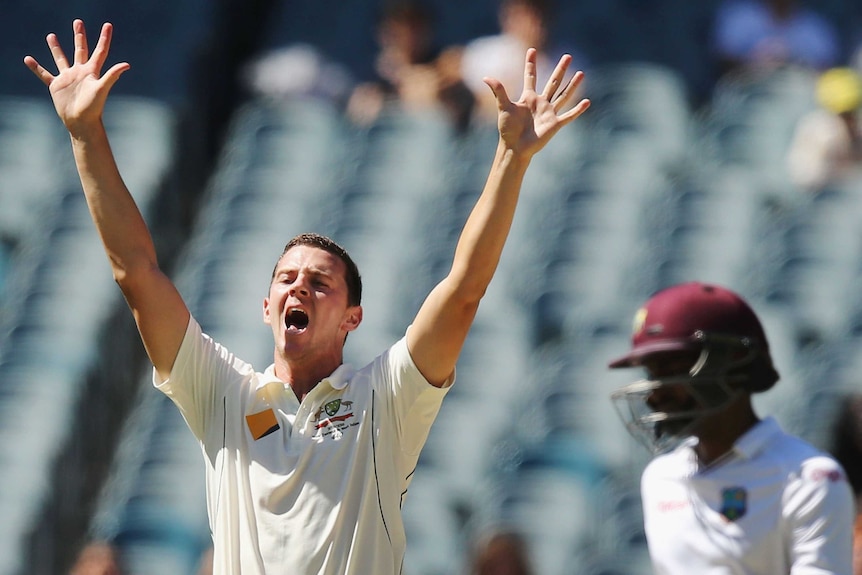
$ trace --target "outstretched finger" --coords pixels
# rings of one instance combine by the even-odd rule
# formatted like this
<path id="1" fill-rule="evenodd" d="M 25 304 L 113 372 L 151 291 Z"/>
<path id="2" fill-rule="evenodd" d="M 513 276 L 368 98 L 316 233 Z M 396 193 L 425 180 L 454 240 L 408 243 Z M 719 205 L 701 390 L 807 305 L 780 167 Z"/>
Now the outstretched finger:
<path id="1" fill-rule="evenodd" d="M 571 98 L 581 84 L 584 78 L 584 73 L 581 71 L 577 71 L 572 77 L 561 92 L 552 101 L 555 111 L 558 112 L 562 109 Z"/>
<path id="2" fill-rule="evenodd" d="M 528 48 L 525 59 L 524 76 L 524 91 L 535 91 L 536 87 L 536 68 L 537 50 L 534 48 Z"/>
<path id="3" fill-rule="evenodd" d="M 82 64 L 87 62 L 89 56 L 88 51 L 85 28 L 82 20 L 77 19 L 73 22 L 74 40 L 74 64 Z"/>
<path id="4" fill-rule="evenodd" d="M 104 23 L 102 27 L 99 39 L 96 46 L 93 51 L 92 55 L 92 59 L 98 71 L 100 71 L 107 57 L 111 42 L 112 36 L 112 24 L 108 23 Z"/>
<path id="5" fill-rule="evenodd" d="M 589 99 L 582 99 L 579 103 L 570 110 L 558 117 L 561 125 L 567 124 L 578 117 L 589 108 L 591 103 Z"/>
<path id="6" fill-rule="evenodd" d="M 26 66 L 47 86 L 49 86 L 55 77 L 43 67 L 31 56 L 26 56 L 23 61 Z"/>
<path id="7" fill-rule="evenodd" d="M 572 59 L 571 55 L 566 54 L 562 56 L 546 84 L 542 94 L 545 99 L 552 101 L 563 80 L 566 71 Z"/>
<path id="8" fill-rule="evenodd" d="M 63 51 L 56 34 L 52 33 L 46 37 L 46 41 L 58 70 L 61 72 L 69 67 L 68 61 Z"/>

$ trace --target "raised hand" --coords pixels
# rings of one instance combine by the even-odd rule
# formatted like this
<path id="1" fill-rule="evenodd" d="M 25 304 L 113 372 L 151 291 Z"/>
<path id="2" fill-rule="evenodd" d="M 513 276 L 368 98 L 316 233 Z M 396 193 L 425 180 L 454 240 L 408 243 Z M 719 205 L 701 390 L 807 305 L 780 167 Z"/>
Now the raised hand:
<path id="1" fill-rule="evenodd" d="M 558 63 L 541 93 L 536 93 L 536 67 L 537 51 L 531 47 L 526 53 L 523 90 L 518 101 L 511 101 L 502 82 L 493 78 L 483 78 L 493 92 L 498 106 L 498 126 L 502 142 L 510 149 L 517 153 L 531 156 L 543 148 L 558 130 L 578 117 L 590 106 L 589 99 L 583 99 L 572 108 L 560 113 L 577 90 L 583 79 L 583 72 L 577 71 L 562 90 L 557 93 L 572 59 L 571 55 L 564 55 Z"/>
<path id="2" fill-rule="evenodd" d="M 122 73 L 129 69 L 129 63 L 116 63 L 103 76 L 101 72 L 108 54 L 112 35 L 112 25 L 108 23 L 103 24 L 100 36 L 92 55 L 89 53 L 84 24 L 81 20 L 77 19 L 73 21 L 74 44 L 74 56 L 71 66 L 61 47 L 56 34 L 50 33 L 46 39 L 58 71 L 57 75 L 53 75 L 30 56 L 24 57 L 24 63 L 49 89 L 56 110 L 64 124 L 73 136 L 100 121 L 105 102 L 109 92 Z"/>

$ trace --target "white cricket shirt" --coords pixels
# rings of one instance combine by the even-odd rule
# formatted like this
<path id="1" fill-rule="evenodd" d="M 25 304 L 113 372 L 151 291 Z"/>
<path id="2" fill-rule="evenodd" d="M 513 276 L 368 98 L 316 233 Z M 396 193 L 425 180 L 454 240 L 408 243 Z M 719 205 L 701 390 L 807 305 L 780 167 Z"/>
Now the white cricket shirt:
<path id="1" fill-rule="evenodd" d="M 275 377 L 272 366 L 261 374 L 201 332 L 199 325 L 191 319 L 169 379 L 154 385 L 174 401 L 201 445 L 205 461 L 208 511 L 214 543 L 214 574 L 273 575 L 383 575 L 400 573 L 406 545 L 400 508 L 421 451 L 448 387 L 437 388 L 428 384 L 411 360 L 404 337 L 358 372 L 343 364 L 299 402 L 290 387 Z"/>
<path id="2" fill-rule="evenodd" d="M 824 575 L 828 574 L 851 575 L 854 500 L 843 470 L 835 460 L 800 439 L 784 433 L 773 418 L 762 421 L 740 438 L 729 455 L 705 469 L 700 466 L 692 448 L 696 441 L 692 439 L 670 453 L 656 457 L 645 469 L 641 484 L 645 526 L 650 554 L 657 574 L 697 575 Z"/>

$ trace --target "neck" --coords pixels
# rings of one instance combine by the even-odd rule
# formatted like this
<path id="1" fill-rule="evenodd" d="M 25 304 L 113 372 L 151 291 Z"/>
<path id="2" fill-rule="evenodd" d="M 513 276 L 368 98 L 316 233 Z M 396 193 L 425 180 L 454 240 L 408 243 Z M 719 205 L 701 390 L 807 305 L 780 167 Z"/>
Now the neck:
<path id="1" fill-rule="evenodd" d="M 705 465 L 711 465 L 730 452 L 738 439 L 759 422 L 759 419 L 753 410 L 749 395 L 744 394 L 720 411 L 705 418 L 698 426 L 696 434 L 699 440 L 695 450 L 700 461 Z"/>
<path id="2" fill-rule="evenodd" d="M 297 360 L 290 360 L 276 356 L 275 363 L 275 375 L 281 380 L 289 384 L 298 400 L 302 401 L 306 395 L 316 387 L 318 383 L 333 373 L 342 363 L 341 359 L 326 361 L 315 361 L 308 363 Z"/>

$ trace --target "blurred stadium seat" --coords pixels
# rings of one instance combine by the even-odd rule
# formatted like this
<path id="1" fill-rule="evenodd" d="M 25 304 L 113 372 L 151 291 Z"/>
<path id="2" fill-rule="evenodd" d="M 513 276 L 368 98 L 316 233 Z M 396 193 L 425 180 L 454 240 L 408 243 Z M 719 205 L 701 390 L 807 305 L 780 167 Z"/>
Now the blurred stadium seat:
<path id="1" fill-rule="evenodd" d="M 593 61 L 584 90 L 594 107 L 534 160 L 500 269 L 482 305 L 458 369 L 458 383 L 443 406 L 404 504 L 408 575 L 443 575 L 463 567 L 470 535 L 483 521 L 515 522 L 528 531 L 541 574 L 568 575 L 574 561 L 585 575 L 640 575 L 648 573 L 636 481 L 648 455 L 626 434 L 606 397 L 632 374 L 607 372 L 605 363 L 627 347 L 628 324 L 638 302 L 660 287 L 689 278 L 721 282 L 742 291 L 760 312 L 783 380 L 757 403 L 791 430 L 824 441 L 831 406 L 842 391 L 857 388 L 862 311 L 856 293 L 862 267 L 858 230 L 862 192 L 859 182 L 803 199 L 788 185 L 782 159 L 796 120 L 813 105 L 813 75 L 795 70 L 723 78 L 713 89 L 706 32 L 714 0 L 698 3 L 681 0 L 590 2 L 560 5 L 553 33 L 574 39 Z M 24 541 L 52 488 L 50 467 L 68 436 L 85 377 L 96 361 L 98 335 L 111 311 L 123 305 L 77 189 L 66 137 L 40 84 L 27 77 L 19 58 L 47 33 L 66 30 L 72 16 L 84 16 L 93 32 L 98 19 L 113 19 L 118 32 L 112 57 L 133 63 L 105 114 L 118 163 L 129 186 L 144 209 L 164 209 L 163 180 L 186 150 L 177 148 L 178 110 L 210 106 L 224 94 L 207 92 L 197 61 L 224 38 L 214 34 L 216 17 L 230 12 L 226 4 L 195 1 L 120 8 L 101 2 L 39 2 L 28 10 L 10 7 L 9 20 L 19 22 L 0 51 L 18 66 L 0 71 L 0 295 L 0 477 L 0 506 L 7 512 L 0 536 L 0 575 L 26 573 Z M 167 200 L 173 209 L 184 201 L 199 207 L 188 243 L 177 250 L 176 282 L 205 330 L 261 369 L 271 361 L 271 335 L 258 319 L 269 273 L 285 241 L 297 231 L 319 231 L 333 236 L 353 254 L 366 280 L 366 317 L 358 337 L 348 339 L 346 361 L 361 364 L 399 336 L 429 288 L 446 273 L 458 233 L 482 186 L 497 141 L 494 126 L 476 126 L 457 138 L 442 119 L 390 109 L 368 130 L 348 126 L 333 102 L 252 100 L 234 112 L 200 204 L 184 196 Z M 90 529 L 121 544 L 134 572 L 192 574 L 208 537 L 199 449 L 171 403 L 151 389 L 146 365 L 140 377 L 143 396 L 129 421 Z M 259 53 L 291 43 L 308 41 L 361 76 L 370 70 L 376 14 L 367 1 L 279 4 L 259 36 Z M 493 1 L 458 7 L 435 0 L 442 39 L 455 44 L 495 28 Z M 834 0 L 823 7 L 837 14 L 851 9 Z"/>
<path id="2" fill-rule="evenodd" d="M 97 343 L 107 319 L 121 299 L 112 278 L 110 268 L 91 223 L 82 194 L 70 187 L 76 178 L 68 157 L 68 141 L 55 115 L 41 98 L 36 102 L 18 97 L 4 100 L 5 122 L 0 138 L 8 177 L 3 184 L 2 213 L 9 218 L 2 226 L 8 236 L 15 238 L 16 244 L 0 318 L 0 385 L 5 406 L 11 411 L 31 412 L 31 416 L 4 432 L 10 444 L 29 445 L 21 437 L 30 437 L 31 448 L 15 466 L 0 466 L 0 474 L 14 474 L 2 480 L 10 496 L 19 498 L 29 511 L 6 523 L 19 542 L 38 520 L 42 505 L 50 495 L 49 472 L 74 423 L 71 410 L 81 398 L 85 376 L 95 363 Z M 103 118 L 110 136 L 117 140 L 118 162 L 122 162 L 141 208 L 147 213 L 170 164 L 171 149 L 170 128 L 171 114 L 155 102 L 116 98 Z M 7 562 L 21 561 L 20 548 L 17 553 L 5 555 Z M 20 481 L 26 475 L 47 481 Z M 30 145 L 23 149 L 21 139 Z"/>

